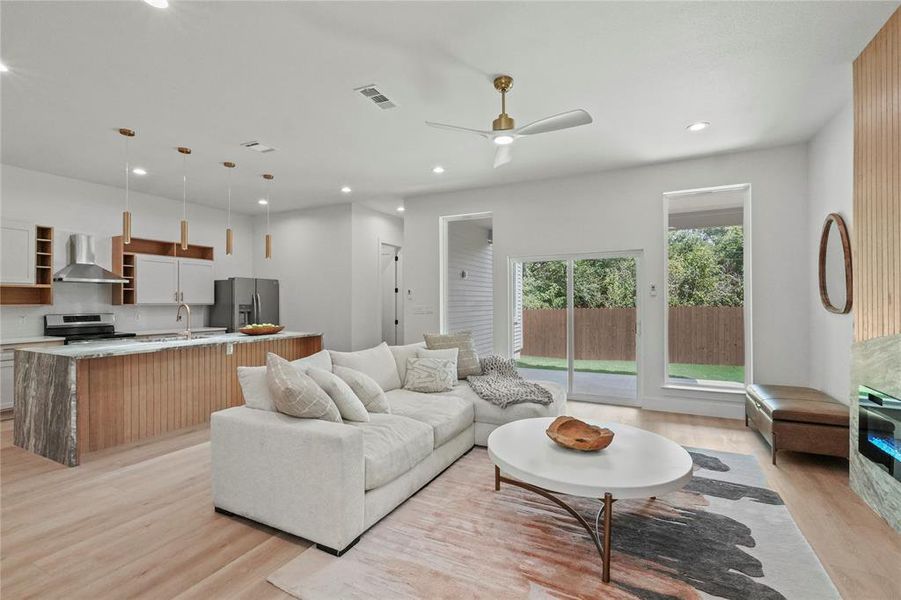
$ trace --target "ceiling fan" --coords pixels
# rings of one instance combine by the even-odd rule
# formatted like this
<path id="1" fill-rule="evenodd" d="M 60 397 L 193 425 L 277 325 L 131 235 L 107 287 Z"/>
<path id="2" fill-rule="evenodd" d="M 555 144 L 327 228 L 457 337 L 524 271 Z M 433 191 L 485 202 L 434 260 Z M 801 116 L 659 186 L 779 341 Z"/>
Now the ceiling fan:
<path id="1" fill-rule="evenodd" d="M 512 88 L 513 78 L 507 75 L 500 75 L 493 80 L 494 88 L 501 93 L 501 114 L 494 120 L 490 131 L 474 129 L 439 123 L 426 121 L 427 125 L 442 129 L 479 135 L 492 141 L 497 147 L 494 162 L 494 168 L 507 164 L 512 158 L 512 150 L 511 146 L 516 139 L 520 137 L 555 131 L 592 123 L 592 117 L 583 109 L 572 110 L 538 120 L 516 129 L 514 119 L 506 113 L 506 93 Z"/>

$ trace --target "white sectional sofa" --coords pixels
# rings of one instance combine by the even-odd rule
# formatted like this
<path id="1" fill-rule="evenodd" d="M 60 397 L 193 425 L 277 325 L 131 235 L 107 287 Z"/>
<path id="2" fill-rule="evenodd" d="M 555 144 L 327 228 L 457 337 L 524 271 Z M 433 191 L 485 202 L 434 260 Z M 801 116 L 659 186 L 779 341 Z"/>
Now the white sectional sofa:
<path id="1" fill-rule="evenodd" d="M 486 445 L 488 434 L 500 424 L 524 418 L 561 415 L 565 408 L 565 391 L 552 382 L 538 382 L 552 392 L 554 402 L 547 406 L 528 402 L 503 409 L 478 397 L 466 381 L 459 381 L 452 391 L 428 394 L 398 388 L 386 389 L 391 414 L 372 413 L 367 423 L 348 422 L 340 423 L 290 417 L 273 411 L 241 406 L 213 413 L 211 420 L 213 499 L 217 511 L 239 515 L 315 542 L 322 549 L 340 556 L 368 529 L 472 448 L 474 444 Z M 404 381 L 406 361 L 424 344 L 390 347 L 400 383 Z M 331 370 L 331 355 L 325 351 L 295 362 L 300 369 L 309 364 Z"/>

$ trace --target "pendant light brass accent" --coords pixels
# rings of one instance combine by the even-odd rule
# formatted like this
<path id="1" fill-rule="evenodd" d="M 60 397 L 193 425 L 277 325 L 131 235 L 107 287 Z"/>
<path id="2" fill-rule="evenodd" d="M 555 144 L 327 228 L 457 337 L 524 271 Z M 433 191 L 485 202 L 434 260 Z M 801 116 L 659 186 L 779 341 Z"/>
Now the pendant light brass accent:
<path id="1" fill-rule="evenodd" d="M 186 210 L 186 157 L 192 153 L 191 149 L 187 147 L 177 147 L 178 152 L 182 154 L 183 162 L 183 212 L 180 229 L 180 246 L 182 250 L 187 250 L 189 245 L 189 227 Z"/>
<path id="2" fill-rule="evenodd" d="M 128 147 L 129 138 L 136 136 L 134 130 L 125 128 L 121 128 L 117 131 L 124 137 L 125 145 L 125 209 L 122 215 L 122 240 L 123 244 L 130 244 L 131 240 L 132 220 L 129 201 L 129 187 L 130 171 Z"/>
<path id="3" fill-rule="evenodd" d="M 267 225 L 267 232 L 265 236 L 265 259 L 271 259 L 272 255 L 272 237 L 270 231 L 270 203 L 271 205 L 270 197 L 271 183 L 274 178 L 272 174 L 267 173 L 262 176 L 267 182 L 267 201 L 266 205 Z"/>
<path id="4" fill-rule="evenodd" d="M 495 78 L 493 82 L 495 89 L 501 93 L 501 114 L 492 122 L 492 130 L 497 131 L 509 130 L 515 128 L 515 120 L 507 114 L 505 101 L 507 92 L 512 88 L 513 82 L 512 76 L 502 75 Z"/>
<path id="5" fill-rule="evenodd" d="M 226 240 L 226 255 L 233 255 L 233 231 L 230 226 L 231 198 L 231 169 L 235 169 L 236 163 L 229 161 L 223 162 L 223 166 L 229 169 L 228 182 L 228 189 L 227 198 L 228 202 L 227 215 Z"/>

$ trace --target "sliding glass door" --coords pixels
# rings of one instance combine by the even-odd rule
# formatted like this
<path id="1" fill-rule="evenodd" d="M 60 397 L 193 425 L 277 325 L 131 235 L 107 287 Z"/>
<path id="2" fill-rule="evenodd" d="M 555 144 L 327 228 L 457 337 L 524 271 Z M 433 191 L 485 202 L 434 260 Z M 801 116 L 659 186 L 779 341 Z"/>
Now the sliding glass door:
<path id="1" fill-rule="evenodd" d="M 637 285 L 638 255 L 633 252 L 598 255 L 578 255 L 540 259 L 515 260 L 512 264 L 512 347 L 521 373 L 526 378 L 558 382 L 566 389 L 571 399 L 637 405 L 637 352 L 638 324 Z"/>

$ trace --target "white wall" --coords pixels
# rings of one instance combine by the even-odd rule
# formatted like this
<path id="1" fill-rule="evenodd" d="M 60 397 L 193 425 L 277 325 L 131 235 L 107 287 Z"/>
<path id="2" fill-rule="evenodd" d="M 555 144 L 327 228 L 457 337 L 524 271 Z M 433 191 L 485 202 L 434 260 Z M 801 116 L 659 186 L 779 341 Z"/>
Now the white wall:
<path id="1" fill-rule="evenodd" d="M 448 332 L 471 331 L 477 351 L 483 355 L 493 352 L 493 316 L 494 312 L 493 291 L 493 248 L 489 240 L 491 219 L 452 221 L 448 223 L 447 244 L 448 248 L 447 265 L 447 300 L 446 315 Z M 467 274 L 465 280 L 460 274 L 465 270 Z"/>
<path id="2" fill-rule="evenodd" d="M 399 218 L 386 215 L 355 203 L 352 207 L 352 260 L 351 279 L 352 345 L 353 349 L 369 348 L 382 342 L 382 303 L 380 263 L 380 252 L 382 243 L 398 246 L 403 245 L 403 221 Z M 402 314 L 403 293 L 399 298 L 401 305 L 397 310 Z"/>
<path id="3" fill-rule="evenodd" d="M 818 289 L 818 249 L 822 226 L 826 216 L 833 211 L 841 214 L 847 224 L 853 239 L 853 110 L 850 104 L 826 124 L 809 143 L 809 189 L 810 207 L 807 234 L 807 244 L 810 249 L 808 265 L 809 287 L 807 298 L 810 315 L 810 339 L 809 366 L 812 385 L 846 403 L 850 402 L 850 389 L 851 347 L 853 336 L 853 318 L 851 314 L 837 315 L 826 311 L 821 302 Z"/>
<path id="4" fill-rule="evenodd" d="M 67 242 L 70 233 L 88 233 L 96 237 L 98 263 L 106 268 L 111 267 L 111 237 L 121 233 L 121 214 L 124 208 L 124 190 L 116 188 L 24 169 L 8 165 L 0 165 L 0 216 L 5 219 L 21 220 L 54 227 L 55 233 L 53 265 L 55 272 L 67 264 Z M 0 312 L 0 334 L 5 338 L 43 334 L 43 315 L 50 313 L 92 312 L 113 312 L 117 318 L 117 330 L 130 331 L 183 327 L 175 321 L 175 308 L 162 306 L 111 306 L 109 285 L 56 283 L 54 287 L 54 304 L 50 306 L 28 307 L 1 307 Z M 252 229 L 249 217 L 232 214 L 232 225 L 235 232 L 235 254 L 225 256 L 225 211 L 189 203 L 188 211 L 192 243 L 214 246 L 214 274 L 216 278 L 252 275 L 253 264 L 250 238 Z M 153 239 L 174 240 L 180 236 L 181 202 L 132 191 L 133 236 Z M 206 323 L 206 309 L 197 308 L 193 323 Z"/>
<path id="5" fill-rule="evenodd" d="M 265 217 L 258 217 L 254 224 L 254 269 L 257 277 L 280 279 L 281 300 L 280 319 L 290 329 L 323 332 L 325 347 L 338 350 L 360 349 L 377 345 L 381 340 L 381 317 L 379 263 L 380 241 L 401 245 L 403 233 L 402 220 L 357 205 L 344 204 L 332 206 L 271 214 L 270 220 L 273 239 L 273 258 L 267 260 L 264 255 L 263 242 L 266 229 Z"/>
<path id="6" fill-rule="evenodd" d="M 639 285 L 644 305 L 640 384 L 644 406 L 658 409 L 739 417 L 743 412 L 740 395 L 667 389 L 663 388 L 664 295 L 648 296 L 648 282 L 664 285 L 663 259 L 664 241 L 662 193 L 671 191 L 740 183 L 751 183 L 751 216 L 753 359 L 754 379 L 761 382 L 806 385 L 809 381 L 809 259 L 806 144 L 723 155 L 603 173 L 417 197 L 406 199 L 405 228 L 405 287 L 413 291 L 406 307 L 406 342 L 418 341 L 424 331 L 435 330 L 439 324 L 438 228 L 440 216 L 492 212 L 494 232 L 494 339 L 496 352 L 509 352 L 508 257 L 621 250 L 643 250 L 643 280 Z"/>

